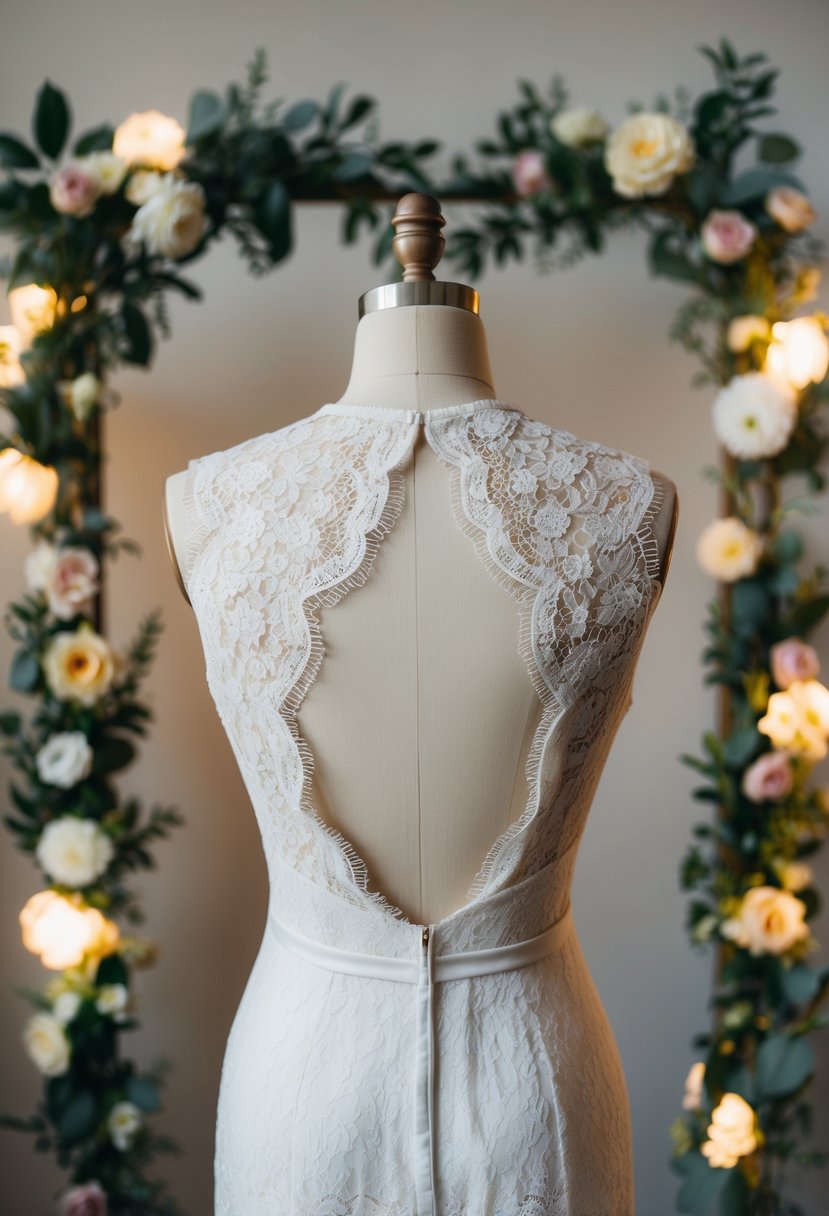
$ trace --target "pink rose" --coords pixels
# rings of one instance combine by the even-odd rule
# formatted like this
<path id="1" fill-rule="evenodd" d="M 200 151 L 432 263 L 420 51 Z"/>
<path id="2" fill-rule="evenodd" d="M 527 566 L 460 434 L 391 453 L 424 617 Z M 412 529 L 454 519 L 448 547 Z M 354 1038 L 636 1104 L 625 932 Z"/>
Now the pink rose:
<path id="1" fill-rule="evenodd" d="M 819 659 L 815 649 L 794 636 L 771 646 L 770 653 L 772 673 L 775 684 L 781 689 L 787 689 L 796 681 L 816 678 L 820 667 Z"/>
<path id="2" fill-rule="evenodd" d="M 92 607 L 92 598 L 97 590 L 98 560 L 88 548 L 67 546 L 58 551 L 54 569 L 47 591 L 50 611 L 60 618 L 67 620 L 79 613 L 88 615 Z"/>
<path id="3" fill-rule="evenodd" d="M 528 197 L 543 189 L 549 189 L 553 183 L 547 172 L 543 155 L 539 150 L 527 149 L 518 154 L 513 165 L 513 178 L 517 193 L 523 197 Z"/>
<path id="4" fill-rule="evenodd" d="M 59 1216 L 107 1216 L 108 1207 L 106 1194 L 96 1180 L 69 1188 L 64 1192 L 60 1199 L 58 1209 Z"/>
<path id="5" fill-rule="evenodd" d="M 50 200 L 55 210 L 61 213 L 82 217 L 89 215 L 92 211 L 98 196 L 98 187 L 96 182 L 83 170 L 73 165 L 68 165 L 56 171 L 50 181 Z"/>
<path id="6" fill-rule="evenodd" d="M 709 258 L 720 263 L 732 263 L 744 257 L 750 250 L 757 234 L 757 228 L 738 211 L 720 210 L 711 210 L 708 215 L 701 229 L 701 236 L 703 247 Z"/>
<path id="7" fill-rule="evenodd" d="M 742 783 L 742 791 L 752 802 L 760 802 L 768 800 L 778 801 L 784 798 L 792 789 L 794 775 L 788 753 L 780 750 L 762 754 L 746 771 Z"/>

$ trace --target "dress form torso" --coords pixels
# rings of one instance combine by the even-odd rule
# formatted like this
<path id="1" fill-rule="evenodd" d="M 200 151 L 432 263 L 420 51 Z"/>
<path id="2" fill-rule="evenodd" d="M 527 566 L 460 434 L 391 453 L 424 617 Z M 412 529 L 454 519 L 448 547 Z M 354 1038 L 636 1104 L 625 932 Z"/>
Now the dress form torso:
<path id="1" fill-rule="evenodd" d="M 543 709 L 518 649 L 519 620 L 516 602 L 486 571 L 452 516 L 448 476 L 420 430 L 405 470 L 403 511 L 382 546 L 365 586 L 318 614 L 326 657 L 297 714 L 297 724 L 314 757 L 311 798 L 327 823 L 354 844 L 381 892 L 413 922 L 433 922 L 458 909 L 492 842 L 519 817 L 528 799 L 524 765 Z M 483 326 L 477 314 L 447 305 L 397 307 L 367 314 L 358 325 L 351 378 L 339 404 L 423 411 L 479 399 L 496 399 Z M 188 551 L 178 474 L 168 479 L 166 497 L 168 538 L 173 558 Z M 676 493 L 672 483 L 663 477 L 663 505 L 655 525 L 664 582 L 676 523 Z"/>

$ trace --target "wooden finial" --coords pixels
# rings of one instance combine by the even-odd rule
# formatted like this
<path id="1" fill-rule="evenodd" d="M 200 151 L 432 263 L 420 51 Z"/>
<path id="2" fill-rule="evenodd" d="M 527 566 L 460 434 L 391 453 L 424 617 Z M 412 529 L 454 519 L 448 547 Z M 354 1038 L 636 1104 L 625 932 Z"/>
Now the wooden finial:
<path id="1" fill-rule="evenodd" d="M 432 270 L 439 262 L 445 248 L 445 238 L 440 230 L 445 224 L 439 201 L 433 196 L 423 193 L 410 193 L 401 197 L 391 222 L 395 229 L 392 245 L 396 258 L 403 268 L 403 282 L 435 281 Z"/>

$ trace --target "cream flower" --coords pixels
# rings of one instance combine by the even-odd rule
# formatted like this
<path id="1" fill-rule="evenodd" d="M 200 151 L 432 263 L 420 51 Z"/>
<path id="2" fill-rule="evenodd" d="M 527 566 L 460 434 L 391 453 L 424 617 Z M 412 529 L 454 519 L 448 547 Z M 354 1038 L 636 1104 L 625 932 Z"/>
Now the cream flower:
<path id="1" fill-rule="evenodd" d="M 518 153 L 514 161 L 512 173 L 516 191 L 521 197 L 530 197 L 542 190 L 550 189 L 552 182 L 546 170 L 545 160 L 542 152 L 535 149 L 525 149 Z"/>
<path id="2" fill-rule="evenodd" d="M 127 164 L 123 159 L 110 151 L 99 150 L 80 158 L 78 162 L 88 175 L 94 182 L 99 193 L 105 195 L 111 195 L 117 192 L 123 181 L 127 171 Z"/>
<path id="3" fill-rule="evenodd" d="M 701 567 L 714 578 L 728 582 L 754 574 L 762 552 L 763 542 L 761 535 L 749 528 L 736 515 L 713 521 L 703 530 L 697 542 L 696 557 Z"/>
<path id="4" fill-rule="evenodd" d="M 611 135 L 605 149 L 605 166 L 613 181 L 614 189 L 623 196 L 661 195 L 667 191 L 676 175 L 688 171 L 695 162 L 695 150 L 689 131 L 680 123 L 668 115 L 652 112 L 644 112 L 630 115 Z"/>
<path id="5" fill-rule="evenodd" d="M 120 1101 L 113 1106 L 108 1117 L 107 1124 L 111 1139 L 116 1148 L 122 1151 L 128 1149 L 135 1134 L 141 1126 L 142 1118 L 139 1108 L 130 1101 Z"/>
<path id="6" fill-rule="evenodd" d="M 98 377 L 92 372 L 84 372 L 70 382 L 69 397 L 72 412 L 79 421 L 85 421 L 89 416 L 100 395 L 101 383 Z"/>
<path id="7" fill-rule="evenodd" d="M 24 345 L 23 335 L 15 325 L 2 325 L 0 329 L 0 387 L 8 388 L 21 384 L 25 381 L 25 374 L 19 357 Z M 11 426 L 16 425 L 16 421 L 10 413 L 8 426 L 4 423 L 1 429 L 10 433 Z"/>
<path id="8" fill-rule="evenodd" d="M 40 1010 L 30 1017 L 24 1026 L 23 1035 L 24 1045 L 30 1058 L 43 1075 L 53 1077 L 66 1073 L 69 1067 L 71 1051 L 70 1044 L 62 1024 L 53 1014 Z"/>
<path id="9" fill-rule="evenodd" d="M 734 377 L 719 391 L 712 405 L 712 418 L 714 430 L 723 445 L 733 456 L 744 459 L 762 459 L 778 454 L 787 444 L 797 419 L 796 399 L 793 393 L 761 372 L 752 371 Z"/>
<path id="10" fill-rule="evenodd" d="M 788 750 L 809 760 L 816 761 L 826 756 L 829 749 L 829 690 L 816 679 L 794 681 L 786 690 L 772 694 L 769 700 L 766 714 L 757 722 L 757 729 L 770 738 L 774 747 Z"/>
<path id="11" fill-rule="evenodd" d="M 80 818 L 73 815 L 64 815 L 48 823 L 42 833 L 36 849 L 36 855 L 43 868 L 55 882 L 72 887 L 84 887 L 95 881 L 106 869 L 115 854 L 113 841 L 94 820 Z"/>
<path id="12" fill-rule="evenodd" d="M 114 674 L 114 663 L 112 653 L 105 639 L 95 632 L 90 622 L 84 620 L 76 631 L 62 631 L 53 636 L 43 655 L 43 669 L 48 684 L 54 696 L 60 699 L 74 699 L 87 706 L 91 706 L 109 690 Z"/>
<path id="13" fill-rule="evenodd" d="M 165 180 L 135 214 L 127 238 L 130 244 L 142 243 L 149 254 L 155 254 L 171 258 L 180 258 L 191 252 L 203 237 L 207 224 L 204 207 L 205 194 L 201 184 L 178 180 L 173 174 L 165 174 Z"/>
<path id="14" fill-rule="evenodd" d="M 93 597 L 97 591 L 99 566 L 96 556 L 85 546 L 64 546 L 58 550 L 52 577 L 47 588 L 47 594 L 50 611 L 60 619 L 68 620 L 79 614 L 88 614 L 92 611 Z"/>
<path id="15" fill-rule="evenodd" d="M 59 732 L 51 736 L 36 754 L 35 761 L 38 774 L 42 782 L 62 788 L 70 788 L 91 773 L 93 761 L 93 752 L 86 735 L 82 730 Z"/>
<path id="16" fill-rule="evenodd" d="M 682 1103 L 683 1109 L 690 1110 L 699 1110 L 701 1105 L 703 1085 L 705 1073 L 705 1061 L 697 1061 L 691 1066 L 685 1082 L 685 1091 Z"/>
<path id="17" fill-rule="evenodd" d="M 55 999 L 52 1006 L 52 1014 L 64 1025 L 72 1021 L 79 1011 L 83 1002 L 81 994 L 73 990 L 68 990 L 60 993 Z"/>
<path id="18" fill-rule="evenodd" d="M 793 892 L 801 891 L 813 883 L 813 870 L 806 862 L 789 861 L 781 860 L 774 863 L 774 868 L 784 889 Z"/>
<path id="19" fill-rule="evenodd" d="M 127 1016 L 126 1012 L 129 999 L 128 988 L 123 984 L 109 984 L 101 987 L 95 1003 L 97 1009 L 101 1014 L 111 1016 L 117 1021 L 123 1021 Z"/>
<path id="20" fill-rule="evenodd" d="M 813 223 L 818 217 L 808 198 L 798 189 L 786 186 L 779 186 L 770 191 L 765 200 L 766 210 L 785 231 L 795 234 Z"/>
<path id="21" fill-rule="evenodd" d="M 53 576 L 57 558 L 57 546 L 41 539 L 25 558 L 24 563 L 24 574 L 28 588 L 32 590 L 46 590 Z"/>
<path id="22" fill-rule="evenodd" d="M 758 886 L 748 890 L 742 900 L 736 915 L 724 921 L 721 930 L 722 936 L 746 949 L 754 956 L 765 954 L 782 955 L 798 942 L 810 936 L 810 927 L 805 921 L 806 905 L 792 894 L 772 886 Z"/>
<path id="23" fill-rule="evenodd" d="M 609 131 L 609 127 L 597 110 L 586 107 L 574 107 L 562 111 L 553 117 L 550 124 L 551 131 L 561 143 L 573 148 L 581 148 L 603 140 Z"/>
<path id="24" fill-rule="evenodd" d="M 108 1210 L 108 1202 L 106 1193 L 96 1179 L 67 1189 L 60 1195 L 57 1216 L 107 1216 Z"/>
<path id="25" fill-rule="evenodd" d="M 745 257 L 752 247 L 757 235 L 757 227 L 740 212 L 735 210 L 721 210 L 713 209 L 707 216 L 701 228 L 701 243 L 706 254 L 711 260 L 724 264 L 730 264 Z"/>
<path id="26" fill-rule="evenodd" d="M 743 776 L 741 788 L 746 797 L 756 803 L 767 801 L 779 801 L 786 797 L 793 787 L 794 775 L 790 757 L 785 751 L 771 751 L 763 754 L 747 768 Z"/>
<path id="27" fill-rule="evenodd" d="M 813 679 L 819 674 L 820 664 L 818 655 L 814 648 L 797 637 L 789 637 L 773 645 L 770 650 L 770 659 L 772 674 L 775 683 L 783 690 L 788 689 L 794 681 Z"/>
<path id="28" fill-rule="evenodd" d="M 131 174 L 125 190 L 125 198 L 135 206 L 140 207 L 150 199 L 164 183 L 165 174 L 158 170 L 138 169 Z"/>
<path id="29" fill-rule="evenodd" d="M 719 1104 L 715 1107 L 707 1132 L 708 1138 L 701 1146 L 701 1153 L 708 1158 L 710 1167 L 730 1168 L 737 1164 L 739 1158 L 751 1153 L 758 1147 L 755 1132 L 755 1111 L 739 1094 L 729 1092 L 724 1094 Z"/>
<path id="30" fill-rule="evenodd" d="M 123 121 L 116 130 L 113 141 L 113 152 L 129 166 L 138 165 L 143 167 L 164 170 L 173 169 L 185 154 L 185 133 L 178 121 L 153 109 L 148 111 L 133 114 Z"/>
<path id="31" fill-rule="evenodd" d="M 749 314 L 742 314 L 733 318 L 729 324 L 726 338 L 728 349 L 735 353 L 741 353 L 747 351 L 755 340 L 768 340 L 771 329 L 768 319 L 761 315 Z"/>

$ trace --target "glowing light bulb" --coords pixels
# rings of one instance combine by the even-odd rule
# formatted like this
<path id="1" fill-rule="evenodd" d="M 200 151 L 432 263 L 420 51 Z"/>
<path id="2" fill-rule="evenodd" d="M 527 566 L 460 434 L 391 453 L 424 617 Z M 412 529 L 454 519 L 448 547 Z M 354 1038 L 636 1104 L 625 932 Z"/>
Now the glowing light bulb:
<path id="1" fill-rule="evenodd" d="M 34 334 L 53 325 L 57 309 L 57 296 L 53 288 L 30 283 L 13 289 L 8 295 L 13 325 L 19 330 L 25 342 L 30 341 Z"/>
<path id="2" fill-rule="evenodd" d="M 36 522 L 45 516 L 54 505 L 59 487 L 59 475 L 54 467 L 44 465 L 14 448 L 7 448 L 0 451 L 0 511 L 8 511 L 14 523 Z"/>
<path id="3" fill-rule="evenodd" d="M 62 970 L 79 966 L 87 955 L 103 955 L 113 952 L 120 938 L 117 925 L 103 916 L 99 910 L 85 905 L 80 896 L 65 896 L 48 888 L 32 896 L 19 914 L 23 946 L 39 958 L 44 967 L 53 970 Z"/>
<path id="4" fill-rule="evenodd" d="M 768 348 L 766 358 L 766 371 L 799 390 L 810 383 L 823 381 L 829 367 L 829 343 L 822 327 L 815 316 L 799 317 L 789 322 L 776 322 L 772 327 L 772 340 Z"/>

